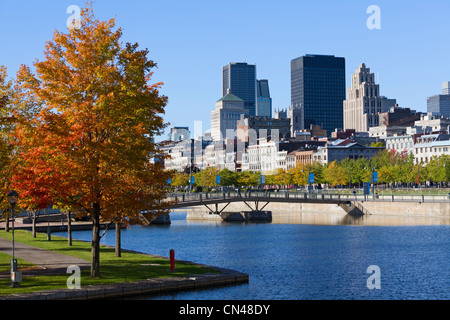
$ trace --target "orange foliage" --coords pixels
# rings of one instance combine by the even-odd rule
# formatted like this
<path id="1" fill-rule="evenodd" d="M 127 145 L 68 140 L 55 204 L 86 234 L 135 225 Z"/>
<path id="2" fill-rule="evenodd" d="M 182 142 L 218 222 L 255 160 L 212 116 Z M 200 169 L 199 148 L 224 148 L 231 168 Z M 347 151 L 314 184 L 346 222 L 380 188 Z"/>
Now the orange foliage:
<path id="1" fill-rule="evenodd" d="M 67 34 L 56 31 L 52 41 L 47 42 L 44 60 L 35 62 L 36 74 L 26 67 L 22 67 L 18 74 L 18 79 L 24 91 L 41 103 L 41 108 L 27 123 L 17 126 L 15 133 L 22 160 L 18 165 L 13 181 L 14 186 L 29 198 L 31 204 L 38 207 L 51 203 L 74 210 L 81 210 L 90 215 L 96 226 L 100 219 L 125 223 L 136 223 L 139 212 L 143 210 L 153 210 L 158 213 L 167 212 L 157 203 L 166 196 L 166 182 L 172 173 L 164 171 L 160 165 L 150 164 L 150 158 L 160 153 L 158 145 L 150 140 L 166 126 L 162 117 L 168 99 L 158 93 L 161 84 L 147 84 L 151 77 L 151 69 L 157 65 L 147 58 L 149 50 L 138 50 L 138 44 L 121 45 L 122 32 L 120 28 L 114 31 L 115 20 L 103 21 L 95 19 L 92 8 L 82 9 L 81 29 L 73 29 Z"/>

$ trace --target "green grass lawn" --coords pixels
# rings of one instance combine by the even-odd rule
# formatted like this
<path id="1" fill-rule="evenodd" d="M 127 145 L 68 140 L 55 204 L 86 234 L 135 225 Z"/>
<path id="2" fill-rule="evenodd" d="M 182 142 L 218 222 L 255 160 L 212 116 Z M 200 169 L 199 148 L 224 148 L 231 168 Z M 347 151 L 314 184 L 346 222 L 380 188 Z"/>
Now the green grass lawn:
<path id="1" fill-rule="evenodd" d="M 198 265 L 176 261 L 175 271 L 170 271 L 170 263 L 168 260 L 137 253 L 131 253 L 122 251 L 122 257 L 115 257 L 115 253 L 114 248 L 102 246 L 100 256 L 100 277 L 94 279 L 90 277 L 90 270 L 82 271 L 81 276 L 81 286 L 130 282 L 153 278 L 157 278 L 207 273 L 217 273 L 218 271 L 198 266 Z M 73 241 L 73 245 L 69 247 L 66 238 L 52 236 L 52 241 L 47 241 L 46 234 L 37 234 L 37 238 L 33 238 L 30 232 L 15 230 L 15 241 L 64 254 L 70 255 L 90 261 L 91 257 L 91 244 L 83 241 Z M 0 279 L 0 295 L 41 291 L 46 291 L 52 289 L 67 288 L 67 280 L 70 274 L 29 277 L 24 276 L 19 288 L 9 288 L 10 279 Z M 0 272 L 9 272 L 11 255 L 5 253 L 0 253 Z M 33 265 L 25 261 L 18 259 L 18 264 L 19 270 L 22 268 L 33 268 Z M 7 233 L 1 230 L 0 237 L 11 240 L 11 232 Z"/>
<path id="2" fill-rule="evenodd" d="M 6 253 L 0 252 L 0 273 L 5 273 L 10 271 L 10 269 L 11 255 L 10 255 Z M 17 259 L 20 270 L 28 270 L 37 268 L 38 267 L 21 259 Z"/>

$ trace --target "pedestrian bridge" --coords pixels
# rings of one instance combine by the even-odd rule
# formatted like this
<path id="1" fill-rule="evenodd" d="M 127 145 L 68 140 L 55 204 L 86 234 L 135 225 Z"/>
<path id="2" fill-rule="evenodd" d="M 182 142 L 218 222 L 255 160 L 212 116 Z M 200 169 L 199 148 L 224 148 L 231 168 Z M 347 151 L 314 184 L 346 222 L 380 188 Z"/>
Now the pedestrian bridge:
<path id="1" fill-rule="evenodd" d="M 220 215 L 226 209 L 230 203 L 237 202 L 242 202 L 249 208 L 251 212 L 262 212 L 267 205 L 272 202 L 285 203 L 335 204 L 341 207 L 347 214 L 354 215 L 363 215 L 372 214 L 366 209 L 368 206 L 368 202 L 381 204 L 396 203 L 401 206 L 409 205 L 405 202 L 422 204 L 431 203 L 444 205 L 444 211 L 450 204 L 450 193 L 436 195 L 436 194 L 417 193 L 408 195 L 381 191 L 371 195 L 357 194 L 344 194 L 326 191 L 322 192 L 294 191 L 287 191 L 283 192 L 259 190 L 247 190 L 242 192 L 232 191 L 213 193 L 172 193 L 164 200 L 167 204 L 166 208 L 177 209 L 202 206 L 206 207 L 211 214 L 216 214 Z"/>
<path id="2" fill-rule="evenodd" d="M 363 208 L 356 203 L 357 197 L 346 196 L 339 194 L 311 193 L 307 192 L 284 192 L 262 191 L 246 190 L 248 191 L 237 192 L 233 191 L 218 193 L 175 193 L 169 194 L 165 201 L 167 204 L 167 208 L 175 209 L 204 206 L 209 210 L 211 214 L 221 214 L 227 208 L 230 203 L 237 202 L 243 202 L 253 212 L 262 212 L 267 205 L 272 202 L 299 203 L 334 204 L 341 206 L 348 214 L 364 214 Z M 225 205 L 219 209 L 220 204 Z"/>

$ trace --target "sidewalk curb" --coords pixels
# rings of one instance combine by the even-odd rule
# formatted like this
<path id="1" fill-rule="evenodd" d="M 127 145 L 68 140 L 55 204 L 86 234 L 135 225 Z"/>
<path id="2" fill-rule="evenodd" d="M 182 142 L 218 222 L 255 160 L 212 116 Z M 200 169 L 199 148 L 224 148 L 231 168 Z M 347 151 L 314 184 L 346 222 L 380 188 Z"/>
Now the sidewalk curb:
<path id="1" fill-rule="evenodd" d="M 81 289 L 69 289 L 45 291 L 32 293 L 20 294 L 16 294 L 5 296 L 0 296 L 0 300 L 87 300 L 110 299 L 118 299 L 143 295 L 156 295 L 169 292 L 177 292 L 187 290 L 193 290 L 202 288 L 215 287 L 248 283 L 249 279 L 249 275 L 240 272 L 204 265 L 204 267 L 215 269 L 222 272 L 217 274 L 203 274 L 180 277 L 163 278 L 149 279 L 135 282 L 114 284 L 115 285 L 103 285 L 82 287 Z"/>

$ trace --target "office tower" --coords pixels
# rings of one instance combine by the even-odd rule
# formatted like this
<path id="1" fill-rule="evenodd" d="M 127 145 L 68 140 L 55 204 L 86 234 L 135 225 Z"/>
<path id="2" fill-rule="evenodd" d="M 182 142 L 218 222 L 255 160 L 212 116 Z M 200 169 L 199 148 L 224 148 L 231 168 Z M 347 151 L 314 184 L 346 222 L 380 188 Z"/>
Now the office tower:
<path id="1" fill-rule="evenodd" d="M 444 82 L 442 86 L 442 94 L 432 96 L 427 98 L 427 112 L 435 115 L 438 115 L 450 118 L 450 82 Z"/>
<path id="2" fill-rule="evenodd" d="M 214 141 L 218 141 L 230 137 L 230 133 L 234 137 L 236 134 L 237 124 L 239 119 L 241 115 L 247 116 L 249 115 L 248 111 L 244 107 L 244 101 L 238 97 L 230 93 L 226 94 L 226 95 L 216 102 L 215 110 L 211 111 L 211 135 Z M 228 130 L 235 130 L 233 131 L 227 131 Z"/>
<path id="3" fill-rule="evenodd" d="M 450 81 L 447 81 L 443 83 L 442 88 L 442 94 L 445 95 L 450 95 Z"/>
<path id="4" fill-rule="evenodd" d="M 268 80 L 257 80 L 257 99 L 256 112 L 256 116 L 261 117 L 266 117 L 271 118 L 272 116 L 272 100 L 270 96 L 270 94 Z"/>
<path id="5" fill-rule="evenodd" d="M 333 56 L 319 55 L 308 55 L 310 54 L 291 60 L 291 107 L 298 121 L 297 128 L 293 127 L 292 131 L 301 130 L 308 128 L 312 125 L 320 125 L 323 129 L 327 130 L 328 135 L 337 128 L 343 128 L 343 102 L 346 96 L 345 73 L 345 58 L 341 58 Z"/>
<path id="6" fill-rule="evenodd" d="M 254 116 L 256 115 L 256 65 L 250 65 L 246 63 L 229 63 L 228 65 L 223 67 L 223 96 L 226 96 L 228 92 L 238 97 L 244 101 L 244 108 L 249 111 L 249 115 Z"/>
<path id="7" fill-rule="evenodd" d="M 347 89 L 347 99 L 343 102 L 344 125 L 344 129 L 353 129 L 357 132 L 367 132 L 369 128 L 379 126 L 379 118 L 378 114 L 386 112 L 391 107 L 395 106 L 396 102 L 395 99 L 388 99 L 380 95 L 379 84 L 376 84 L 374 74 L 370 73 L 370 69 L 363 62 L 351 77 L 351 87 Z"/>

